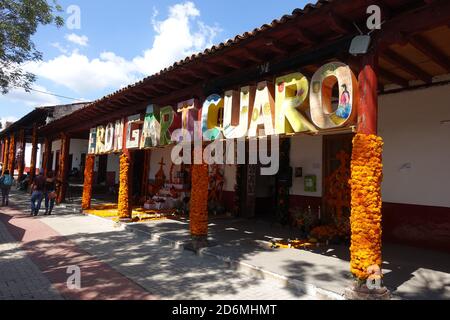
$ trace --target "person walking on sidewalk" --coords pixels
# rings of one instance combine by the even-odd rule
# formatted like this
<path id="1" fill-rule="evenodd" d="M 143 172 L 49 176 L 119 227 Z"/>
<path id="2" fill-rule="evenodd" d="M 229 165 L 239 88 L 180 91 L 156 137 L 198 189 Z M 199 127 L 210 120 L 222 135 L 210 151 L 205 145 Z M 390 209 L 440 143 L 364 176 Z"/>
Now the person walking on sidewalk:
<path id="1" fill-rule="evenodd" d="M 39 212 L 42 202 L 44 194 L 46 180 L 43 174 L 43 170 L 41 169 L 38 176 L 34 179 L 31 188 L 32 192 L 31 199 L 31 215 L 38 216 Z"/>
<path id="2" fill-rule="evenodd" d="M 13 183 L 13 177 L 10 175 L 9 170 L 5 170 L 4 174 L 1 176 L 0 180 L 0 184 L 2 196 L 2 206 L 8 206 L 9 204 L 9 195 L 11 187 Z"/>
<path id="3" fill-rule="evenodd" d="M 56 181 L 51 172 L 49 172 L 46 179 L 45 186 L 45 191 L 44 195 L 45 199 L 45 215 L 51 215 L 53 210 L 56 198 Z"/>

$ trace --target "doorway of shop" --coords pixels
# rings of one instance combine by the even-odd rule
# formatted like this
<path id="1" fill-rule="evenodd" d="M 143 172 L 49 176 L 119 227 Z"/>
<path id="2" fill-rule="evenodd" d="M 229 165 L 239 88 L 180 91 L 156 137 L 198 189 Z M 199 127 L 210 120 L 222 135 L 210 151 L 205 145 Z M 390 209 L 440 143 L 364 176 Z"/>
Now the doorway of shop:
<path id="1" fill-rule="evenodd" d="M 132 154 L 132 186 L 133 204 L 138 204 L 140 199 L 141 193 L 142 184 L 143 166 L 145 159 L 145 150 L 135 150 Z"/>
<path id="2" fill-rule="evenodd" d="M 98 161 L 98 167 L 97 184 L 101 185 L 105 185 L 106 184 L 107 174 L 107 165 L 108 155 L 100 155 Z"/>
<path id="3" fill-rule="evenodd" d="M 334 135 L 324 136 L 323 145 L 323 199 L 322 203 L 323 209 L 323 219 L 327 222 L 337 222 L 336 219 L 348 219 L 350 215 L 350 187 L 348 182 L 350 178 L 350 165 L 352 150 L 352 144 L 353 134 Z"/>

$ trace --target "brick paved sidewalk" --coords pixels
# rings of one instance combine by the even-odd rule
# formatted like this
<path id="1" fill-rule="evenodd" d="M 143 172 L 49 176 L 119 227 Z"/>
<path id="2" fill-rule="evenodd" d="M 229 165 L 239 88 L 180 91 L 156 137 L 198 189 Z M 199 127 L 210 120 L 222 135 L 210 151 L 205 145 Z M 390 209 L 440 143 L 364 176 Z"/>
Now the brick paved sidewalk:
<path id="1" fill-rule="evenodd" d="M 12 208 L 0 208 L 0 221 L 6 236 L 21 242 L 16 244 L 16 249 L 20 244 L 21 253 L 27 256 L 27 261 L 32 260 L 27 266 L 34 266 L 33 272 L 29 276 L 19 270 L 10 270 L 17 265 L 5 266 L 9 269 L 9 273 L 17 279 L 14 293 L 27 292 L 26 283 L 29 279 L 47 279 L 64 299 L 90 300 L 94 299 L 105 300 L 134 299 L 132 300 L 154 299 L 155 297 L 139 286 L 95 257 L 90 255 L 62 236 L 47 225 L 39 220 Z M 66 282 L 71 274 L 67 274 L 69 266 L 78 266 L 81 270 L 81 289 L 69 289 Z M 0 282 L 5 281 L 9 282 L 3 273 L 0 273 Z M 21 300 L 21 295 L 12 298 Z M 2 251 L 2 256 L 8 257 Z M 42 299 L 42 295 L 35 298 Z"/>
<path id="2" fill-rule="evenodd" d="M 260 279 L 231 269 L 218 259 L 211 257 L 200 258 L 191 252 L 180 250 L 175 250 L 170 246 L 151 240 L 146 234 L 129 232 L 122 227 L 118 228 L 110 221 L 95 217 L 66 213 L 52 216 L 32 218 L 20 211 L 7 209 L 0 216 L 0 220 L 8 224 L 11 232 L 22 239 L 29 255 L 46 274 L 66 298 L 99 299 L 105 297 L 95 293 L 102 288 L 110 294 L 121 292 L 127 294 L 126 290 L 117 287 L 117 280 L 106 274 L 100 267 L 112 270 L 124 278 L 138 285 L 143 291 L 150 292 L 157 298 L 171 300 L 181 299 L 186 300 L 207 299 L 264 300 L 269 299 L 292 300 L 315 299 L 294 288 L 287 288 L 278 282 L 270 279 Z M 78 264 L 81 268 L 83 295 L 77 297 L 64 290 L 67 277 L 65 273 L 67 265 Z M 24 202 L 24 195 L 12 194 L 13 203 Z M 92 285 L 89 281 L 100 276 L 105 281 Z M 42 229 L 48 230 L 42 237 Z M 140 299 L 136 295 L 130 299 Z"/>
<path id="3" fill-rule="evenodd" d="M 42 273 L 39 269 L 26 255 L 20 244 L 13 238 L 7 230 L 4 224 L 0 221 L 0 300 L 58 300 L 62 298 L 52 286 L 50 282 Z"/>

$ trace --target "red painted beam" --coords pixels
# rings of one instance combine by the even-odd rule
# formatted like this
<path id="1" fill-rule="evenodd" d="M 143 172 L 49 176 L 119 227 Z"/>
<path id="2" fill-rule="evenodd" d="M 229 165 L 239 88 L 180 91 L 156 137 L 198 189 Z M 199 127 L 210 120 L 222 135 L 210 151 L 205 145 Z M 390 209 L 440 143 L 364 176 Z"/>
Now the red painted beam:
<path id="1" fill-rule="evenodd" d="M 359 87 L 358 119 L 357 130 L 358 133 L 368 134 L 372 134 L 376 135 L 378 131 L 377 129 L 378 111 L 378 80 L 376 72 L 377 66 L 377 57 L 373 53 L 362 57 L 362 66 L 358 77 Z"/>

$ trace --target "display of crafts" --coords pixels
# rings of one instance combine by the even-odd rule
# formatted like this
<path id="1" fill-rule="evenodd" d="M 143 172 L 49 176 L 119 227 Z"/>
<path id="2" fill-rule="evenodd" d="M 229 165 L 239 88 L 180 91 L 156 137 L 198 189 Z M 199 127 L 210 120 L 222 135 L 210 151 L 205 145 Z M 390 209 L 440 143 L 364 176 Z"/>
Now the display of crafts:
<path id="1" fill-rule="evenodd" d="M 136 207 L 132 209 L 132 222 L 141 222 L 146 221 L 159 220 L 177 217 L 175 209 L 161 210 L 148 210 L 144 208 Z M 107 204 L 95 205 L 90 208 L 92 209 L 84 210 L 85 213 L 105 218 L 113 218 L 113 220 L 118 220 L 118 208 L 117 204 L 109 203 Z"/>

